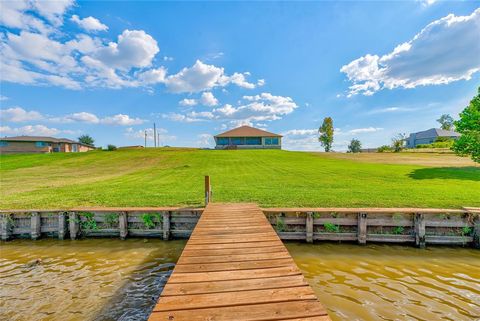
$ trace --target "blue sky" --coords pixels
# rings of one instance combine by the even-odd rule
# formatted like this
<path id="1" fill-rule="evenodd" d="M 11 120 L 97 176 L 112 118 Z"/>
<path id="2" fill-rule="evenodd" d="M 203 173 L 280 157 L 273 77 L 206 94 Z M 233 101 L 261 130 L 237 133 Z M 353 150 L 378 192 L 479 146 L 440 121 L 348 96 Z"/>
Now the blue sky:
<path id="1" fill-rule="evenodd" d="M 9 2 L 2 0 L 0 14 L 1 137 L 24 134 L 75 138 L 82 134 L 92 135 L 99 146 L 143 144 L 143 134 L 146 129 L 150 135 L 153 122 L 158 125 L 161 145 L 213 147 L 213 134 L 244 124 L 256 126 L 284 135 L 284 148 L 298 150 L 321 150 L 315 134 L 324 117 L 332 116 L 336 130 L 334 150 L 344 150 L 350 139 L 358 137 L 366 148 L 389 144 L 392 136 L 439 126 L 435 120 L 445 112 L 456 117 L 474 95 L 480 82 L 480 2 L 407 1 L 395 2 L 184 2 L 42 1 L 30 0 Z"/>

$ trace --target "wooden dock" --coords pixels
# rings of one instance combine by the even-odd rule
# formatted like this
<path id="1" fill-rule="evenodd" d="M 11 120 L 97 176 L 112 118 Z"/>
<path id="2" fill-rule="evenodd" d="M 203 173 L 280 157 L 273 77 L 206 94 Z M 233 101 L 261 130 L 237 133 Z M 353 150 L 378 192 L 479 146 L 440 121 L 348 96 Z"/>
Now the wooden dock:
<path id="1" fill-rule="evenodd" d="M 202 215 L 192 234 L 149 319 L 151 321 L 185 321 L 206 320 L 210 321 L 283 320 L 298 321 L 302 320 L 329 321 L 328 314 L 317 298 L 260 208 L 254 204 L 214 204 L 210 203 Z"/>

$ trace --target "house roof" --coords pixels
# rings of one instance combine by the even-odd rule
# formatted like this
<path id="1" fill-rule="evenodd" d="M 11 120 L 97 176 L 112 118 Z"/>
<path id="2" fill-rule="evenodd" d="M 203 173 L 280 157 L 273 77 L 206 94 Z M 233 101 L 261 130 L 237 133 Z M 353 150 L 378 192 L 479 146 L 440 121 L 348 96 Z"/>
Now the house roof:
<path id="1" fill-rule="evenodd" d="M 282 137 L 282 135 L 277 134 L 266 131 L 248 126 L 242 126 L 237 128 L 236 128 L 217 135 L 214 137 Z"/>
<path id="2" fill-rule="evenodd" d="M 443 137 L 459 137 L 462 135 L 454 131 L 445 130 L 437 128 L 431 128 L 431 129 L 424 131 L 414 133 L 416 139 Z"/>
<path id="3" fill-rule="evenodd" d="M 45 136 L 15 136 L 11 137 L 1 137 L 0 140 L 3 141 L 10 141 L 15 142 L 13 141 L 22 142 L 40 142 L 63 143 L 67 143 L 78 144 L 90 147 L 94 147 L 93 146 L 85 144 L 72 140 L 65 138 L 57 138 Z"/>

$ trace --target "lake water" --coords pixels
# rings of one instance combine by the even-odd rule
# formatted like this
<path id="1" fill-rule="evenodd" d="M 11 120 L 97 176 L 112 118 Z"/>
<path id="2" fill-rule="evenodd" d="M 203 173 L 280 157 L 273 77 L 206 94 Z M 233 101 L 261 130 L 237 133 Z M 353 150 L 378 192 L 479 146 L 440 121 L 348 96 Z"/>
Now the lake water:
<path id="1" fill-rule="evenodd" d="M 44 239 L 35 242 L 28 240 L 17 240 L 0 244 L 0 320 L 64 320 L 105 321 L 110 320 L 137 321 L 146 320 L 186 242 L 134 239 L 123 241 L 115 239 L 92 239 L 76 241 L 61 241 Z M 334 320 L 480 320 L 480 251 L 472 249 L 433 247 L 421 251 L 411 247 L 377 245 L 363 247 L 355 245 L 287 243 L 288 249 Z M 31 263 L 38 259 L 42 261 L 38 264 Z"/>
<path id="2" fill-rule="evenodd" d="M 446 320 L 458 321 L 465 320 L 480 320 L 480 250 L 461 248 L 431 247 L 423 250 L 405 246 L 375 245 L 364 246 L 326 243 L 311 245 L 295 243 L 286 243 L 287 247 L 319 298 L 328 309 L 332 320 L 423 320 L 427 321 Z"/>

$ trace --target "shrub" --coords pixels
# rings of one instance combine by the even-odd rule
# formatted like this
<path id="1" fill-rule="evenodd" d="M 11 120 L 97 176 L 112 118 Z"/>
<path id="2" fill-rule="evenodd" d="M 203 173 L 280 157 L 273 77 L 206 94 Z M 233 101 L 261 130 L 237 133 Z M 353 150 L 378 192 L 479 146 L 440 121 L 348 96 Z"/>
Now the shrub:
<path id="1" fill-rule="evenodd" d="M 359 153 L 361 150 L 361 142 L 357 139 L 352 139 L 348 147 L 348 152 L 351 153 Z"/>
<path id="2" fill-rule="evenodd" d="M 117 147 L 114 145 L 110 144 L 107 146 L 107 150 L 109 151 L 113 151 L 117 150 Z"/>
<path id="3" fill-rule="evenodd" d="M 326 222 L 328 223 L 324 223 L 324 228 L 326 232 L 333 233 L 339 233 L 340 231 L 340 226 L 336 225 L 332 223 Z"/>
<path id="4" fill-rule="evenodd" d="M 380 146 L 377 150 L 377 152 L 381 153 L 384 152 L 391 152 L 394 150 L 389 146 L 387 145 L 384 145 Z"/>

